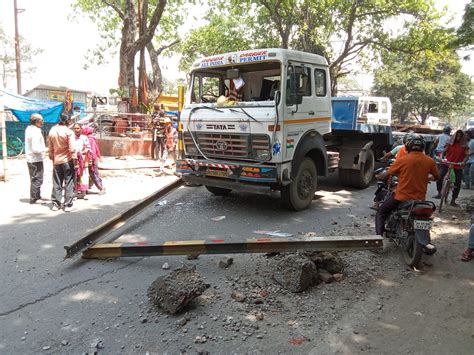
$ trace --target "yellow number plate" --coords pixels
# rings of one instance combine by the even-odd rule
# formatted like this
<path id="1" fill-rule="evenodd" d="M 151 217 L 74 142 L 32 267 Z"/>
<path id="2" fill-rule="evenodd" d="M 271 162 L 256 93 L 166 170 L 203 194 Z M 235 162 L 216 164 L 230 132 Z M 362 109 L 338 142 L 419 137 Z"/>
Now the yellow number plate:
<path id="1" fill-rule="evenodd" d="M 206 175 L 209 176 L 217 177 L 221 177 L 225 178 L 229 177 L 229 174 L 227 170 L 221 170 L 211 169 L 207 169 Z"/>

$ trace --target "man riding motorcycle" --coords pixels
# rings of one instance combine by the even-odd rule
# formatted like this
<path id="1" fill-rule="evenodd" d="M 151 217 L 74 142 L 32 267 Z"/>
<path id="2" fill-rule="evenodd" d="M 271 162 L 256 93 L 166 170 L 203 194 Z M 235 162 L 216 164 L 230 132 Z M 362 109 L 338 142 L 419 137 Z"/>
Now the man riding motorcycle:
<path id="1" fill-rule="evenodd" d="M 392 211 L 396 209 L 401 202 L 412 200 L 425 200 L 429 180 L 437 180 L 441 177 L 433 159 L 425 155 L 423 152 L 425 148 L 425 141 L 421 135 L 414 134 L 408 137 L 406 144 L 408 154 L 396 160 L 391 166 L 388 171 L 377 176 L 378 179 L 383 179 L 388 175 L 398 175 L 398 184 L 394 194 L 389 195 L 378 209 L 375 220 L 376 230 L 376 234 L 384 237 L 385 231 L 385 222 Z M 431 245 L 424 246 L 429 249 L 435 248 Z"/>

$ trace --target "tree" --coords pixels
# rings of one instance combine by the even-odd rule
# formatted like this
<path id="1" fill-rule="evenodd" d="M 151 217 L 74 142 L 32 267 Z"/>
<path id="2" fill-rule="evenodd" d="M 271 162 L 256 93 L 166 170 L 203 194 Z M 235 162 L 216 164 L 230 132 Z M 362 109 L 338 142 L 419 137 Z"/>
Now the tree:
<path id="1" fill-rule="evenodd" d="M 413 53 L 438 47 L 438 38 L 448 35 L 449 31 L 440 26 L 440 14 L 435 9 L 431 0 L 393 0 L 389 1 L 371 0 L 358 0 L 352 1 L 330 0 L 321 1 L 307 0 L 213 0 L 212 4 L 217 5 L 212 10 L 215 16 L 222 14 L 221 19 L 236 18 L 245 25 L 244 34 L 253 47 L 260 44 L 272 44 L 278 47 L 297 49 L 312 53 L 323 55 L 329 62 L 332 81 L 332 95 L 337 94 L 337 84 L 340 79 L 361 68 L 372 68 L 384 51 Z M 216 49 L 208 55 L 224 51 L 222 47 L 206 46 L 205 41 L 213 42 L 213 38 L 201 36 L 199 45 L 194 49 L 194 53 L 204 54 L 200 48 Z M 219 43 L 233 42 L 233 31 L 222 31 L 219 35 Z M 189 37 L 187 41 L 197 42 L 195 38 Z"/>
<path id="2" fill-rule="evenodd" d="M 435 53 L 428 51 L 413 56 L 409 56 L 398 53 L 386 57 L 384 65 L 375 71 L 374 86 L 373 90 L 377 95 L 390 97 L 392 104 L 392 115 L 403 124 L 411 115 L 422 124 L 431 116 L 441 116 L 446 117 L 455 112 L 461 111 L 470 101 L 470 96 L 472 89 L 470 78 L 460 71 L 459 57 L 452 51 L 439 52 Z"/>
<path id="3" fill-rule="evenodd" d="M 87 14 L 97 25 L 104 43 L 89 54 L 89 59 L 102 64 L 106 59 L 105 53 L 110 49 L 114 52 L 119 45 L 119 70 L 118 81 L 119 89 L 125 92 L 133 99 L 137 85 L 135 79 L 135 59 L 138 52 L 142 51 L 140 57 L 140 76 L 144 78 L 139 82 L 147 86 L 154 99 L 162 92 L 162 77 L 159 62 L 159 57 L 164 51 L 177 43 L 179 39 L 176 30 L 182 21 L 185 12 L 179 10 L 184 2 L 180 0 L 168 2 L 164 0 L 76 0 L 74 8 Z M 145 48 L 148 53 L 152 69 L 152 76 L 147 82 L 144 77 L 145 73 L 144 53 Z M 160 44 L 155 48 L 154 40 Z"/>
<path id="4" fill-rule="evenodd" d="M 16 65 L 14 47 L 15 49 L 14 39 L 6 35 L 2 27 L 0 27 L 0 41 L 1 45 L 0 50 L 0 71 L 1 81 L 4 88 L 7 88 L 9 80 L 16 77 Z M 36 67 L 32 63 L 33 58 L 37 55 L 43 52 L 43 49 L 33 47 L 33 46 L 20 37 L 20 50 L 21 54 L 20 58 L 22 63 L 22 75 L 26 75 L 34 73 L 36 71 Z"/>
<path id="5" fill-rule="evenodd" d="M 465 11 L 463 17 L 463 21 L 461 25 L 457 30 L 457 39 L 453 43 L 454 46 L 458 48 L 465 48 L 470 49 L 474 43 L 474 0 L 471 0 L 471 2 L 465 6 Z"/>

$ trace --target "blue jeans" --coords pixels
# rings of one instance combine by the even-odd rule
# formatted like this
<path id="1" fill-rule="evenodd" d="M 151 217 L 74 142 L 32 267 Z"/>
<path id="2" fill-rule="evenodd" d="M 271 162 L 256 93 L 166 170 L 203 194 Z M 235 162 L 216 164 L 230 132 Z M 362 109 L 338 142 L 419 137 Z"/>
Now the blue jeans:
<path id="1" fill-rule="evenodd" d="M 468 188 L 474 188 L 474 163 L 468 162 L 465 166 L 463 170 L 463 180 L 465 184 Z"/>
<path id="2" fill-rule="evenodd" d="M 472 249 L 474 249 L 474 224 L 471 224 L 469 235 L 468 247 Z"/>

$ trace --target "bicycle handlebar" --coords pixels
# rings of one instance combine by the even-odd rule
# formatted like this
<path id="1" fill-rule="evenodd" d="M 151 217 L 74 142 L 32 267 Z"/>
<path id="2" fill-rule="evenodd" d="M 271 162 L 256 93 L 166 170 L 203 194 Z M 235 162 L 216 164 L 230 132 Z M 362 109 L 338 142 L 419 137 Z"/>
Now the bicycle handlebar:
<path id="1" fill-rule="evenodd" d="M 450 162 L 445 159 L 443 159 L 440 161 L 444 164 L 452 165 L 454 166 L 458 166 L 465 165 L 465 163 L 463 162 Z"/>

